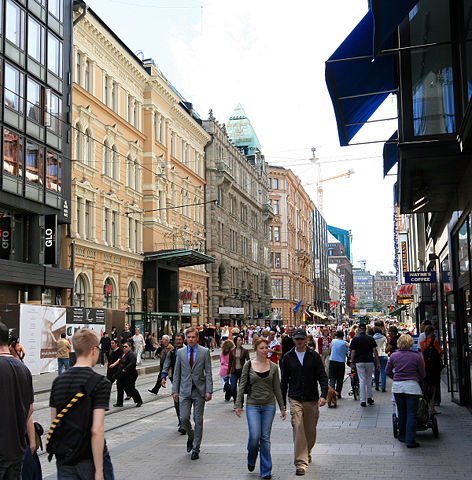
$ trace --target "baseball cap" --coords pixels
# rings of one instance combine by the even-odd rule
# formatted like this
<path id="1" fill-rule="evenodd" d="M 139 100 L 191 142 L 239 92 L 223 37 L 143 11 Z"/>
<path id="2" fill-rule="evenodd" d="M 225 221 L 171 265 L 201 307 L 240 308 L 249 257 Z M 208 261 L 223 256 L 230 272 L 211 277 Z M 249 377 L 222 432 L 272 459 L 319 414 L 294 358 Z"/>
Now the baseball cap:
<path id="1" fill-rule="evenodd" d="M 295 339 L 305 339 L 307 336 L 306 331 L 302 328 L 296 328 L 294 332 L 293 337 Z"/>

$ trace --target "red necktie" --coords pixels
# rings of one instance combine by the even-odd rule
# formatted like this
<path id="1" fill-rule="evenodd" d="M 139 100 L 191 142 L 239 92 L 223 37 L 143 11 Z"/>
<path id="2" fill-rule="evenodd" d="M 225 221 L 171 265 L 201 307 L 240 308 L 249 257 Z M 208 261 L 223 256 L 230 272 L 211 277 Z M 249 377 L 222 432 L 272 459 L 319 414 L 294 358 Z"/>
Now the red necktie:
<path id="1" fill-rule="evenodd" d="M 189 347 L 191 348 L 190 353 L 190 358 L 189 363 L 191 368 L 193 367 L 194 361 L 194 354 L 193 347 Z"/>

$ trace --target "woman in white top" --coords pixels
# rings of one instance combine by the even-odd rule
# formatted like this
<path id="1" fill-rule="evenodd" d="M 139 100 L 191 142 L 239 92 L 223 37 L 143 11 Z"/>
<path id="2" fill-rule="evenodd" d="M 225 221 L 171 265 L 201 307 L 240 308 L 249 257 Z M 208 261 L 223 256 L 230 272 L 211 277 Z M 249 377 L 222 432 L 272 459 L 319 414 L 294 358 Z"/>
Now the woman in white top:
<path id="1" fill-rule="evenodd" d="M 374 335 L 373 337 L 376 342 L 380 363 L 380 370 L 376 367 L 374 372 L 375 390 L 379 392 L 379 383 L 381 383 L 382 392 L 386 392 L 386 374 L 385 369 L 387 364 L 388 358 L 385 349 L 387 340 L 380 326 L 374 326 Z"/>
<path id="2" fill-rule="evenodd" d="M 137 359 L 137 364 L 141 364 L 142 360 L 142 354 L 144 350 L 145 346 L 145 341 L 143 336 L 140 332 L 140 328 L 136 328 L 135 333 L 133 337 L 133 341 L 135 350 L 135 352 Z"/>

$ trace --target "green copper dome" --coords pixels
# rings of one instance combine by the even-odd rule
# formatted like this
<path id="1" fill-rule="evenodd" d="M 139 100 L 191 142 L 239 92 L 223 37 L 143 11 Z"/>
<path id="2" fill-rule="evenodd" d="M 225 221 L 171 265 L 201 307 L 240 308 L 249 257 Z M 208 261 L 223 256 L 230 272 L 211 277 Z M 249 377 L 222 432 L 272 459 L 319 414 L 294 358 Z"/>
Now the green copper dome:
<path id="1" fill-rule="evenodd" d="M 227 122 L 226 129 L 228 136 L 235 145 L 243 150 L 246 155 L 250 155 L 262 151 L 261 146 L 256 134 L 241 104 L 238 104 L 233 113 Z"/>

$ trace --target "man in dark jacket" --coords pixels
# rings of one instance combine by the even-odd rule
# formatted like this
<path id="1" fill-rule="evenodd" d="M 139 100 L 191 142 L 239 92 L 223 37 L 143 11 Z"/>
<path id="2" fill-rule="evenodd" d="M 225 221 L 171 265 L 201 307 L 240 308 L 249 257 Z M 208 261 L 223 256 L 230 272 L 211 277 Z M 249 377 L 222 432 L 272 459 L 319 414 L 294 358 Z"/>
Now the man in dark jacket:
<path id="1" fill-rule="evenodd" d="M 281 384 L 282 393 L 285 403 L 288 389 L 294 439 L 294 463 L 296 467 L 296 475 L 304 475 L 307 467 L 311 460 L 311 451 L 316 441 L 316 428 L 319 416 L 319 407 L 325 406 L 328 389 L 328 379 L 320 355 L 316 352 L 306 348 L 307 336 L 305 329 L 296 328 L 293 337 L 296 346 L 283 357 L 282 379 Z M 321 397 L 318 391 L 318 382 L 321 389 Z"/>
<path id="2" fill-rule="evenodd" d="M 123 401 L 124 391 L 126 391 L 127 395 L 132 397 L 137 407 L 141 407 L 143 403 L 141 396 L 135 386 L 135 384 L 138 374 L 137 375 L 136 364 L 137 358 L 135 353 L 131 351 L 131 346 L 129 342 L 122 342 L 122 346 L 124 354 L 119 361 L 117 375 L 117 403 L 112 406 L 117 407 L 123 407 Z"/>
<path id="3" fill-rule="evenodd" d="M 184 346 L 184 334 L 180 333 L 175 335 L 175 347 L 169 351 L 166 357 L 161 373 L 161 386 L 166 389 L 166 379 L 169 375 L 170 380 L 173 381 L 173 374 L 175 366 L 176 360 L 176 355 L 178 350 Z M 178 432 L 185 436 L 186 432 L 181 426 L 180 417 L 179 401 L 174 401 L 174 406 L 178 420 Z"/>

